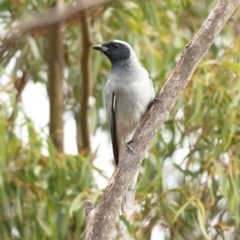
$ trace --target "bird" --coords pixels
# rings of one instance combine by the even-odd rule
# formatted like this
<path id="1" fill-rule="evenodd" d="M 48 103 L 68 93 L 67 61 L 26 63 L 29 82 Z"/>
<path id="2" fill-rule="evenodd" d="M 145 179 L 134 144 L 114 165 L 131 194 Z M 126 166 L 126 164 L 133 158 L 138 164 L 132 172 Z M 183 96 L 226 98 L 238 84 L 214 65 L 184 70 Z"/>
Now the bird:
<path id="1" fill-rule="evenodd" d="M 152 81 L 146 69 L 142 67 L 132 47 L 126 42 L 119 40 L 112 40 L 101 44 L 92 46 L 92 48 L 101 52 L 110 60 L 112 66 L 105 87 L 105 102 L 112 144 L 113 153 L 116 165 L 120 162 L 127 148 L 133 151 L 128 143 L 131 141 L 134 134 L 149 107 L 154 100 L 155 95 Z M 139 169 L 131 182 L 121 204 L 121 212 L 126 216 L 132 216 L 134 209 L 137 180 Z"/>

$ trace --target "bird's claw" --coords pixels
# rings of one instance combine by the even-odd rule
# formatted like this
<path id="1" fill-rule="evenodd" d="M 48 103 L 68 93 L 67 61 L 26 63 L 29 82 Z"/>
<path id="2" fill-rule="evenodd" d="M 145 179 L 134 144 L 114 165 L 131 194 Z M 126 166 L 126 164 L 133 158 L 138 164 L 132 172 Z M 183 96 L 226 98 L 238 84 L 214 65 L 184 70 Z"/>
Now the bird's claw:
<path id="1" fill-rule="evenodd" d="M 134 153 L 135 153 L 135 152 L 131 146 L 129 144 L 133 142 L 133 140 L 128 141 L 127 142 L 126 137 L 124 137 L 124 144 L 126 148 L 126 150 L 128 150 Z"/>

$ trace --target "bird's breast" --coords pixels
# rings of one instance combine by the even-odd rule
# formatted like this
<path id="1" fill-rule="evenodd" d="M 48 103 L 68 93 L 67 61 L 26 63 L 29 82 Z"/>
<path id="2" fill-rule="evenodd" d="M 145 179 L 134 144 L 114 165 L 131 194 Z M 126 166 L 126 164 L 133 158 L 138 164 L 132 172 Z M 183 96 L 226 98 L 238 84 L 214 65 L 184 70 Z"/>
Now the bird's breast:
<path id="1" fill-rule="evenodd" d="M 145 85 L 141 86 L 141 82 L 135 83 L 137 82 L 131 82 L 127 84 L 123 84 L 116 86 L 114 91 L 116 96 L 116 104 L 115 109 L 116 121 L 116 125 L 119 138 L 123 139 L 124 136 L 131 138 L 136 129 L 140 123 L 148 108 L 151 98 L 150 94 Z"/>

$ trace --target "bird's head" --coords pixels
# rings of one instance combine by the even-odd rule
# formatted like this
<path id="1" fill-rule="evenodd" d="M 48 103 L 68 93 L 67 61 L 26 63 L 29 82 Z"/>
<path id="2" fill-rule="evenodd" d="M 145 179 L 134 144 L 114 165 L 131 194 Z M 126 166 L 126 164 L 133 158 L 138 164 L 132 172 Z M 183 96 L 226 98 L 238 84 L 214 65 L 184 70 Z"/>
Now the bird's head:
<path id="1" fill-rule="evenodd" d="M 108 57 L 112 64 L 113 65 L 120 62 L 127 60 L 131 58 L 135 58 L 135 54 L 130 45 L 127 43 L 123 41 L 117 40 L 113 40 L 102 44 L 93 46 L 92 48 L 96 50 L 100 51 L 106 55 Z"/>

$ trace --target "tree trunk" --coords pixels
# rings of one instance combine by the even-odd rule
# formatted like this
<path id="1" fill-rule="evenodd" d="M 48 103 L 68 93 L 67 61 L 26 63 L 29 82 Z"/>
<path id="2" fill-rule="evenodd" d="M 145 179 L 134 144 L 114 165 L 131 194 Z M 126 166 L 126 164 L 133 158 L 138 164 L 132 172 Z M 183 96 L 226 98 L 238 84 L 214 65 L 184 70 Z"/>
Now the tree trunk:
<path id="1" fill-rule="evenodd" d="M 77 120 L 77 139 L 78 149 L 79 153 L 82 149 L 90 151 L 91 150 L 90 141 L 89 118 L 89 97 L 91 96 L 92 90 L 91 64 L 91 55 L 90 48 L 92 44 L 91 39 L 90 24 L 88 14 L 88 12 L 84 10 L 80 14 L 81 25 L 82 39 L 82 46 L 81 65 L 82 77 L 81 92 L 80 109 L 78 113 Z"/>
<path id="2" fill-rule="evenodd" d="M 63 92 L 63 81 L 64 77 L 63 73 L 64 67 L 64 56 L 63 41 L 63 37 L 62 30 L 63 26 L 62 22 L 49 26 L 49 37 L 47 57 L 48 61 L 49 73 L 48 77 L 49 85 L 50 112 L 50 121 L 49 128 L 50 136 L 55 146 L 59 152 L 64 152 L 63 143 L 63 97 L 64 99 Z"/>
<path id="3" fill-rule="evenodd" d="M 139 168 L 142 161 L 145 155 L 150 142 L 153 138 L 168 116 L 174 104 L 190 80 L 198 64 L 210 47 L 214 40 L 236 8 L 240 4 L 240 0 L 220 0 L 193 39 L 188 43 L 171 75 L 159 94 L 158 93 L 157 99 L 149 110 L 135 133 L 133 137 L 134 141 L 130 146 L 134 149 L 135 153 L 126 151 L 122 159 L 115 170 L 101 199 L 96 209 L 93 209 L 93 204 L 89 201 L 85 202 L 86 214 L 88 222 L 87 228 L 86 240 L 108 240 L 112 230 L 123 198 L 127 191 L 128 185 Z"/>

